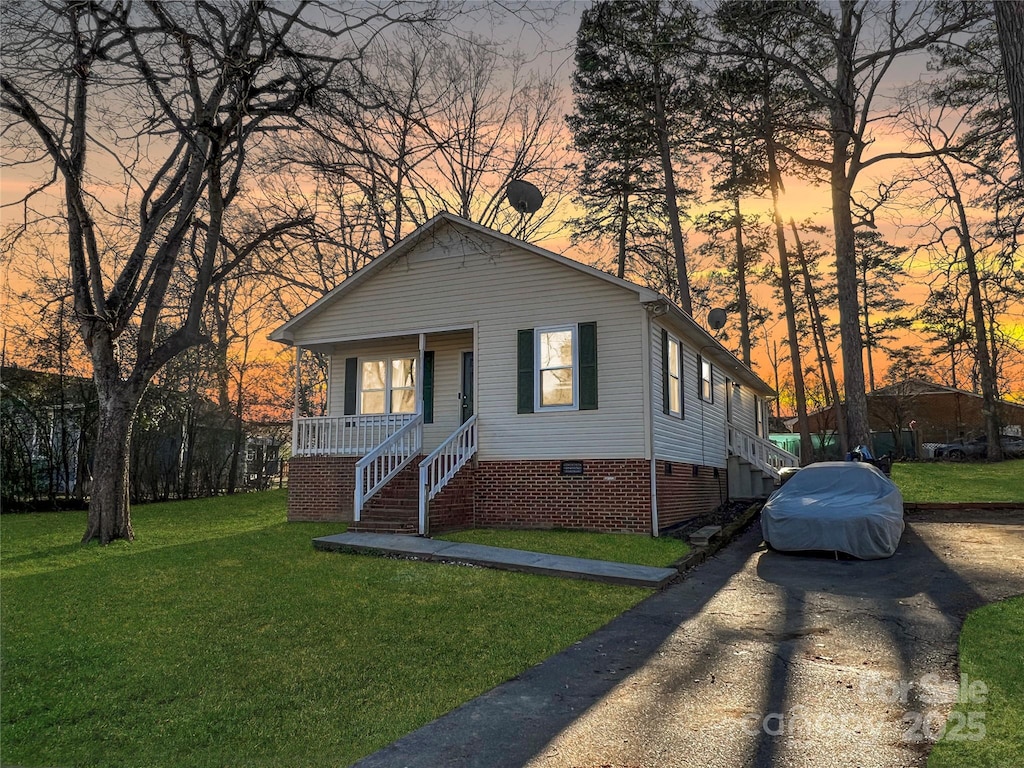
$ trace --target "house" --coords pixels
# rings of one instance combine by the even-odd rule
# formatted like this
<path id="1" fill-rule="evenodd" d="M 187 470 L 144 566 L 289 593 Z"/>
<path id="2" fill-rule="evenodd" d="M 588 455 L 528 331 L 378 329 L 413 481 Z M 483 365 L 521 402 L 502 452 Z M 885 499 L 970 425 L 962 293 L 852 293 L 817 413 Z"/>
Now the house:
<path id="1" fill-rule="evenodd" d="M 448 214 L 438 215 L 270 335 L 273 340 L 330 356 L 327 415 L 294 419 L 289 480 L 289 520 L 353 520 L 352 530 L 387 530 L 425 533 L 460 527 L 552 527 L 654 534 L 715 508 L 728 497 L 763 497 L 771 488 L 780 468 L 797 460 L 766 441 L 766 400 L 774 392 L 664 296 L 546 250 Z"/>
<path id="2" fill-rule="evenodd" d="M 870 430 L 878 437 L 887 437 L 876 447 L 880 454 L 892 447 L 895 435 L 902 433 L 901 448 L 894 451 L 898 454 L 917 456 L 917 447 L 945 443 L 956 439 L 974 437 L 984 433 L 985 427 L 982 396 L 976 393 L 938 384 L 919 378 L 909 378 L 869 392 L 867 398 Z M 999 419 L 1004 434 L 1022 434 L 1024 429 L 1024 404 L 1001 400 L 997 404 Z M 832 406 L 809 413 L 811 432 L 826 434 L 835 430 L 835 414 Z"/>

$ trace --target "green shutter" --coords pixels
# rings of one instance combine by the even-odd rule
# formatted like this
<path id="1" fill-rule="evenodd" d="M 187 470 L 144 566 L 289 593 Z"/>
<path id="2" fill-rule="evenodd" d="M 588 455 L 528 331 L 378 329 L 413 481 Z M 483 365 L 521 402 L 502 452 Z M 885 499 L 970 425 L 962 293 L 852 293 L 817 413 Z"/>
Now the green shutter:
<path id="1" fill-rule="evenodd" d="M 434 419 L 433 415 L 434 393 L 434 351 L 424 351 L 423 380 L 423 415 L 424 423 L 433 423 Z"/>
<path id="2" fill-rule="evenodd" d="M 662 372 L 663 394 L 663 411 L 666 415 L 670 413 L 670 394 L 669 389 L 670 385 L 669 370 L 669 354 L 668 333 L 666 329 L 661 329 L 661 352 Z"/>
<path id="3" fill-rule="evenodd" d="M 596 323 L 590 322 L 579 324 L 580 406 L 580 410 L 594 410 L 598 408 L 598 380 Z"/>
<path id="4" fill-rule="evenodd" d="M 532 413 L 534 409 L 534 329 L 518 330 L 518 364 L 517 393 L 517 413 Z"/>
<path id="5" fill-rule="evenodd" d="M 354 415 L 356 411 L 358 368 L 358 359 L 353 357 L 345 359 L 345 380 L 344 415 Z"/>

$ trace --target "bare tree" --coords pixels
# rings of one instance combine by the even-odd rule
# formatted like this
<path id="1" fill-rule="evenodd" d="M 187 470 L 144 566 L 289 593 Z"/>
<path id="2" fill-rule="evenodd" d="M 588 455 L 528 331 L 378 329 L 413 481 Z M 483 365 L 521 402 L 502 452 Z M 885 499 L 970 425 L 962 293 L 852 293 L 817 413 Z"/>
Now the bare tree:
<path id="1" fill-rule="evenodd" d="M 22 200 L 26 228 L 57 215 L 55 206 L 44 212 L 38 203 L 46 192 L 58 192 L 79 330 L 91 359 L 101 409 L 88 524 L 82 541 L 133 538 L 128 499 L 128 452 L 134 416 L 149 381 L 170 359 L 207 339 L 202 320 L 210 291 L 260 246 L 285 237 L 303 218 L 284 218 L 229 242 L 226 224 L 242 203 L 251 162 L 265 136 L 298 127 L 339 72 L 355 75 L 362 49 L 382 30 L 395 24 L 432 21 L 438 9 L 427 3 L 407 12 L 400 2 L 370 2 L 348 6 L 299 2 L 287 5 L 265 2 L 167 3 L 148 0 L 137 5 L 114 2 L 6 3 L 3 8 L 4 36 L 1 109 L 14 119 L 6 133 L 12 163 L 35 164 L 42 180 Z M 183 305 L 168 307 L 172 286 L 179 286 Z M 109 190 L 125 189 L 118 201 Z"/>
<path id="2" fill-rule="evenodd" d="M 854 197 L 861 174 L 880 163 L 925 156 L 935 151 L 913 147 L 871 154 L 875 130 L 880 121 L 880 106 L 887 93 L 887 77 L 898 60 L 974 29 L 989 11 L 982 4 L 968 1 L 937 3 L 924 0 L 908 3 L 867 0 L 840 0 L 836 3 L 785 3 L 785 7 L 807 30 L 830 44 L 835 54 L 829 67 L 808 60 L 790 38 L 791 25 L 778 25 L 778 5 L 765 3 L 759 15 L 769 32 L 775 34 L 779 47 L 769 53 L 772 61 L 798 78 L 809 95 L 828 113 L 824 124 L 807 123 L 807 130 L 825 133 L 832 149 L 828 158 L 809 157 L 798 148 L 781 143 L 778 149 L 827 174 L 831 185 L 832 216 L 836 249 L 836 276 L 841 333 L 848 436 L 851 442 L 867 444 L 870 437 L 861 334 L 856 255 Z"/>

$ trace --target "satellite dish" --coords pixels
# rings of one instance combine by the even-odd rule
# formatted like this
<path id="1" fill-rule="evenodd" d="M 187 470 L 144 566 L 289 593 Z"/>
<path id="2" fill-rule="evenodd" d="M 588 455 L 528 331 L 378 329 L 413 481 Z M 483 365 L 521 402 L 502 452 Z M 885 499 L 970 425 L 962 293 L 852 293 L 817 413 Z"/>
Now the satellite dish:
<path id="1" fill-rule="evenodd" d="M 727 317 L 726 311 L 721 308 L 715 308 L 710 311 L 707 318 L 709 326 L 715 331 L 717 331 L 724 327 L 726 323 Z"/>
<path id="2" fill-rule="evenodd" d="M 522 214 L 531 214 L 539 210 L 543 202 L 544 196 L 534 184 L 521 180 L 512 180 L 507 186 L 507 199 L 514 208 Z"/>

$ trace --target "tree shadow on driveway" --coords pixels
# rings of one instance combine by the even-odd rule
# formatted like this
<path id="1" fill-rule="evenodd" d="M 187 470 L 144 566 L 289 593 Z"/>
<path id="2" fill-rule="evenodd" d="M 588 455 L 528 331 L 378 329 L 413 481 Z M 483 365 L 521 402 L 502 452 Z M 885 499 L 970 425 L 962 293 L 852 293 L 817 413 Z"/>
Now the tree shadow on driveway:
<path id="1" fill-rule="evenodd" d="M 784 722 L 788 713 L 829 710 L 827 689 L 816 702 L 815 686 L 794 678 L 795 668 L 803 674 L 815 664 L 807 662 L 808 644 L 793 641 L 823 627 L 832 634 L 824 653 L 812 657 L 819 667 L 831 662 L 833 675 L 818 674 L 818 691 L 832 679 L 846 688 L 847 717 L 830 722 L 835 737 L 837 728 L 884 742 L 884 746 L 899 755 L 900 765 L 923 764 L 930 744 L 939 731 L 958 684 L 957 640 L 964 618 L 971 611 L 995 599 L 1024 592 L 1024 569 L 1019 531 L 981 529 L 930 522 L 927 515 L 909 521 L 896 554 L 886 560 L 862 561 L 764 551 L 757 561 L 757 576 L 781 589 L 780 606 L 783 612 L 780 635 L 762 706 L 763 718 L 750 766 L 774 766 L 789 757 L 796 742 L 805 748 L 824 732 L 796 734 Z M 1014 521 L 1003 516 L 998 522 L 1012 525 Z M 971 553 L 975 545 L 985 548 Z"/>

